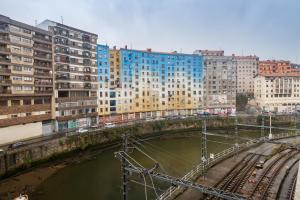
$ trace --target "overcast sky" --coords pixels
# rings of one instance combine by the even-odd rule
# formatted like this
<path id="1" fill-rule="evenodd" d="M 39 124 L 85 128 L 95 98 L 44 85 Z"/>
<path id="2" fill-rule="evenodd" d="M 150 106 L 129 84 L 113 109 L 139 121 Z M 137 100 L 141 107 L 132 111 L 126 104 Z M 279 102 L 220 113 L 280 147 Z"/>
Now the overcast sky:
<path id="1" fill-rule="evenodd" d="M 256 54 L 262 59 L 287 59 L 300 64 L 300 0 L 294 0 L 179 0 L 1 0 L 0 9 L 0 14 L 6 15 L 13 19 L 32 25 L 45 19 L 49 19 L 60 22 L 63 15 L 64 24 L 99 34 L 98 43 L 113 46 L 122 47 L 126 45 L 135 49 L 142 49 L 151 48 L 158 51 L 181 51 L 185 53 L 191 53 L 197 49 L 223 49 L 227 55 L 234 53 L 240 55 Z"/>

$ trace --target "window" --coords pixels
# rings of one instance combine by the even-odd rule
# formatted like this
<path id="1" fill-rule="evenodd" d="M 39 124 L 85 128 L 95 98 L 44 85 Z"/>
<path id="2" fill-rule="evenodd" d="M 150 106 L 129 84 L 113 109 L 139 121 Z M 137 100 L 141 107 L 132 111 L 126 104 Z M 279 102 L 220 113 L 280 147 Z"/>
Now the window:
<path id="1" fill-rule="evenodd" d="M 14 106 L 19 106 L 20 104 L 20 100 L 11 100 L 11 105 Z"/>
<path id="2" fill-rule="evenodd" d="M 33 81 L 32 80 L 32 77 L 24 77 L 24 81 L 29 82 Z"/>
<path id="3" fill-rule="evenodd" d="M 32 67 L 25 67 L 24 65 L 23 69 L 24 71 L 31 72 L 32 71 Z"/>
<path id="4" fill-rule="evenodd" d="M 32 61 L 32 59 L 30 58 L 24 57 L 23 60 L 24 62 L 31 63 Z"/>
<path id="5" fill-rule="evenodd" d="M 8 101 L 6 100 L 0 100 L 0 107 L 5 106 L 5 107 L 8 106 Z"/>
<path id="6" fill-rule="evenodd" d="M 23 90 L 25 91 L 29 91 L 33 90 L 33 87 L 31 86 L 23 86 Z"/>
<path id="7" fill-rule="evenodd" d="M 31 105 L 31 99 L 24 99 L 23 101 L 23 105 Z"/>
<path id="8" fill-rule="evenodd" d="M 22 77 L 20 76 L 13 76 L 13 80 L 16 81 L 22 81 Z"/>
<path id="9" fill-rule="evenodd" d="M 22 86 L 16 86 L 14 87 L 16 91 L 21 91 L 22 90 Z"/>
<path id="10" fill-rule="evenodd" d="M 22 67 L 20 66 L 13 66 L 13 70 L 18 71 L 22 71 Z"/>

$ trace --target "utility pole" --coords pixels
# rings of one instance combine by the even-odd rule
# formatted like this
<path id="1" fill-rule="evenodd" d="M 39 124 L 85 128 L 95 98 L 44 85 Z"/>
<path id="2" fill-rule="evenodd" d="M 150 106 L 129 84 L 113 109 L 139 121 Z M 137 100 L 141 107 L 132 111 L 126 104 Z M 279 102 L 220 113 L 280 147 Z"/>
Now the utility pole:
<path id="1" fill-rule="evenodd" d="M 236 156 L 238 153 L 239 146 L 238 135 L 238 119 L 236 114 L 235 119 L 235 147 L 237 148 L 236 151 Z"/>
<path id="2" fill-rule="evenodd" d="M 262 113 L 262 116 L 261 121 L 262 119 L 261 124 L 261 138 L 265 137 L 264 136 L 264 113 Z"/>
<path id="3" fill-rule="evenodd" d="M 272 119 L 270 109 L 269 112 L 269 139 L 272 139 Z"/>
<path id="4" fill-rule="evenodd" d="M 125 169 L 128 167 L 128 163 L 125 158 L 122 157 L 121 162 L 121 169 L 122 175 L 121 173 L 122 179 L 121 178 L 122 194 L 122 200 L 128 200 L 128 180 L 129 172 Z M 126 134 L 125 133 L 122 137 L 123 141 L 122 144 L 122 148 L 123 152 L 128 153 L 128 135 Z"/>
<path id="5" fill-rule="evenodd" d="M 201 158 L 203 165 L 203 177 L 205 177 L 206 170 L 208 162 L 208 158 L 207 145 L 207 131 L 206 116 L 204 116 L 203 121 L 202 127 L 201 142 L 201 152 L 202 158 Z"/>

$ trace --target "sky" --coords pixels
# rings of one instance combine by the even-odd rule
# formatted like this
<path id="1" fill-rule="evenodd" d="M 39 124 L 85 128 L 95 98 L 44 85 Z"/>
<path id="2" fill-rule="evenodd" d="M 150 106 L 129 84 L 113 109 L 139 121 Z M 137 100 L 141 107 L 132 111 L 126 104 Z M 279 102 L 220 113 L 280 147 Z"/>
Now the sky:
<path id="1" fill-rule="evenodd" d="M 46 19 L 61 22 L 62 17 L 64 24 L 98 34 L 98 43 L 121 47 L 128 45 L 129 48 L 140 49 L 152 48 L 153 51 L 176 51 L 186 53 L 191 53 L 196 49 L 224 50 L 226 55 L 258 55 L 261 60 L 270 59 L 279 59 L 290 60 L 295 63 L 300 63 L 300 16 L 299 12 L 300 0 L 1 0 L 0 9 L 0 14 L 5 15 L 13 19 L 32 25 L 39 23 Z"/>

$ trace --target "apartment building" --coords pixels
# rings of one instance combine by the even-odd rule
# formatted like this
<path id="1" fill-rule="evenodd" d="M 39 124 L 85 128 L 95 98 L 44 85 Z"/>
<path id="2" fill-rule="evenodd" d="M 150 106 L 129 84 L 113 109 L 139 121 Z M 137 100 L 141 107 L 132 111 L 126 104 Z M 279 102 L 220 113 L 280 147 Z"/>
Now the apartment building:
<path id="1" fill-rule="evenodd" d="M 233 55 L 234 59 L 236 60 L 237 66 L 237 93 L 242 94 L 248 95 L 249 96 L 253 96 L 254 92 L 254 79 L 258 72 L 259 62 L 259 58 L 256 56 L 237 56 Z"/>
<path id="2" fill-rule="evenodd" d="M 100 101 L 99 108 L 100 121 L 112 121 L 136 119 L 142 119 L 175 115 L 186 115 L 198 112 L 202 109 L 203 65 L 203 61 L 201 56 L 192 54 L 154 52 L 150 49 L 145 50 L 133 50 L 126 47 L 118 50 L 115 48 L 109 50 L 108 46 L 98 45 L 99 94 Z"/>
<path id="3" fill-rule="evenodd" d="M 237 78 L 237 72 L 236 74 L 237 66 L 237 60 L 232 56 L 224 56 L 224 51 L 208 50 L 197 50 L 193 53 L 195 54 L 203 56 L 204 62 L 204 90 L 203 88 L 204 96 L 204 107 L 207 112 L 217 114 L 224 114 L 235 113 L 236 109 L 236 100 Z"/>
<path id="4" fill-rule="evenodd" d="M 41 29 L 13 20 L 8 17 L 0 15 L 0 137 L 1 143 L 11 142 L 15 140 L 22 139 L 48 134 L 52 132 L 52 120 L 51 110 L 53 87 L 52 42 L 52 34 Z"/>
<path id="5" fill-rule="evenodd" d="M 292 69 L 290 61 L 278 60 L 267 60 L 265 61 L 260 61 L 259 64 L 259 74 L 267 75 L 271 75 L 275 73 L 279 73 L 283 74 L 284 73 L 288 73 L 292 72 Z"/>
<path id="6" fill-rule="evenodd" d="M 98 88 L 96 54 L 97 34 L 92 33 L 49 20 L 45 20 L 37 26 L 54 34 L 53 35 L 54 63 L 54 68 L 55 90 L 54 94 L 55 100 L 55 108 L 56 130 L 60 132 L 67 131 L 83 127 L 96 125 L 98 120 L 97 99 L 97 94 Z"/>
<path id="7" fill-rule="evenodd" d="M 292 113 L 295 109 L 299 110 L 300 102 L 300 77 L 299 73 L 289 72 L 291 73 L 275 73 L 271 75 L 269 74 L 261 74 L 255 77 L 255 91 L 254 96 L 257 104 L 262 110 L 275 112 L 280 113 Z"/>

